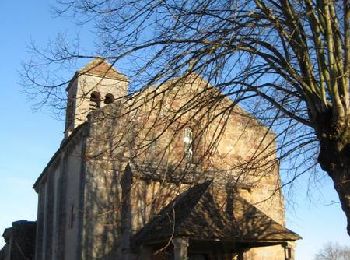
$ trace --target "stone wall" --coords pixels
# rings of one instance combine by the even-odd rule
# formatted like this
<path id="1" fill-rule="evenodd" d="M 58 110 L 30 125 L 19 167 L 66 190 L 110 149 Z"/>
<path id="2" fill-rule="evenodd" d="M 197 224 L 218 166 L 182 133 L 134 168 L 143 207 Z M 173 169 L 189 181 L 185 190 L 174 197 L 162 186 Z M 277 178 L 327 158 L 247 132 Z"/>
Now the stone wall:
<path id="1" fill-rule="evenodd" d="M 279 189 L 279 171 L 275 153 L 275 136 L 257 121 L 197 75 L 193 74 L 185 79 L 174 79 L 162 85 L 127 97 L 128 80 L 123 76 L 112 69 L 109 74 L 90 73 L 88 68 L 77 73 L 68 88 L 68 100 L 66 130 L 66 137 L 60 149 L 53 157 L 35 185 L 39 196 L 36 259 L 117 259 L 128 255 L 130 249 L 129 238 L 153 217 L 168 203 L 191 185 L 208 180 L 215 182 L 217 203 L 226 208 L 227 195 L 226 184 L 230 183 L 233 190 L 279 223 L 284 224 L 284 210 L 283 199 Z M 283 250 L 279 247 L 250 250 L 247 254 L 250 259 L 282 259 Z M 92 111 L 90 96 L 94 90 L 100 93 L 101 108 Z M 123 177 L 129 171 L 136 175 L 129 179 L 129 188 L 122 187 Z M 102 102 L 108 93 L 112 93 L 117 100 L 112 104 L 107 105 Z"/>
<path id="2" fill-rule="evenodd" d="M 279 189 L 279 180 L 278 163 L 275 157 L 274 135 L 261 125 L 248 114 L 238 107 L 232 108 L 232 102 L 226 99 L 212 106 L 210 110 L 198 110 L 186 107 L 192 96 L 198 93 L 208 93 L 216 98 L 217 91 L 200 91 L 209 87 L 207 83 L 194 76 L 187 81 L 176 81 L 165 87 L 172 88 L 170 92 L 162 93 L 162 88 L 149 90 L 125 102 L 110 105 L 89 115 L 89 137 L 87 143 L 87 159 L 85 211 L 85 239 L 86 259 L 107 257 L 119 254 L 123 243 L 122 235 L 123 231 L 120 222 L 122 200 L 120 182 L 126 166 L 129 162 L 137 171 L 148 172 L 159 175 L 164 181 L 154 182 L 137 182 L 132 190 L 132 216 L 131 223 L 133 233 L 149 221 L 150 217 L 182 190 L 182 185 L 168 184 L 167 173 L 173 171 L 181 172 L 184 183 L 204 179 L 213 179 L 218 182 L 230 182 L 236 184 L 241 195 L 277 222 L 284 224 L 284 210 L 283 199 Z M 190 161 L 186 158 L 184 150 L 184 132 L 186 127 L 192 127 L 194 136 L 193 145 L 193 156 Z M 282 250 L 273 249 L 262 252 L 263 249 L 252 250 L 251 254 L 267 255 L 276 253 L 279 258 Z M 212 98 L 201 94 L 198 98 L 203 101 Z M 174 112 L 180 110 L 180 114 Z"/>
<path id="3" fill-rule="evenodd" d="M 71 134 L 72 131 L 87 120 L 87 116 L 91 110 L 106 106 L 106 101 L 107 95 L 112 94 L 113 98 L 112 102 L 118 102 L 128 94 L 128 80 L 123 76 L 106 77 L 103 75 L 97 75 L 86 72 L 78 72 L 76 77 L 73 78 L 68 88 L 68 102 L 66 116 L 66 137 Z M 91 98 L 94 93 L 98 94 L 97 98 L 98 106 Z"/>
<path id="4" fill-rule="evenodd" d="M 21 220 L 12 222 L 12 227 L 6 228 L 3 234 L 4 239 L 6 244 L 4 246 L 0 251 L 0 260 L 11 260 L 30 259 L 34 259 L 35 248 L 36 226 L 36 222 L 32 221 Z"/>
<path id="5" fill-rule="evenodd" d="M 60 259 L 79 259 L 80 252 L 81 222 L 82 218 L 80 213 L 82 206 L 81 202 L 82 194 L 81 177 L 83 169 L 83 158 L 84 142 L 81 132 L 74 136 L 64 143 L 51 160 L 37 181 L 34 186 L 38 193 L 38 219 L 36 245 L 36 254 L 35 259 L 39 260 Z"/>

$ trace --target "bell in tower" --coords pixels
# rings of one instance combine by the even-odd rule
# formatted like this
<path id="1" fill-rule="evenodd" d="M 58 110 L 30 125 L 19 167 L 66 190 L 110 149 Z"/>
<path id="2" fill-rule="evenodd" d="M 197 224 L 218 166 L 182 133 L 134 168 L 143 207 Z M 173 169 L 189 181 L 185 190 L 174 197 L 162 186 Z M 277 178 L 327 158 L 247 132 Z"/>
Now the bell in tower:
<path id="1" fill-rule="evenodd" d="M 128 92 L 128 81 L 127 77 L 115 69 L 105 59 L 97 58 L 75 73 L 66 90 L 68 93 L 68 100 L 66 112 L 65 137 L 69 136 L 75 128 L 85 122 L 89 113 L 90 112 L 112 103 L 116 100 L 126 96 Z"/>

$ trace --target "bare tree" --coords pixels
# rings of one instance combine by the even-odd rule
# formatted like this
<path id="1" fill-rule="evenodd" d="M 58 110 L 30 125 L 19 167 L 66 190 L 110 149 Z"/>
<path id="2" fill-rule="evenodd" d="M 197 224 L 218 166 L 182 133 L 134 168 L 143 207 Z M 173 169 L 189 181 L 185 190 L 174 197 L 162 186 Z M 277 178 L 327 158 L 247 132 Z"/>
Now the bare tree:
<path id="1" fill-rule="evenodd" d="M 314 259 L 317 260 L 346 260 L 350 259 L 350 248 L 348 247 L 338 245 L 340 244 L 334 243 L 327 243 L 316 255 Z"/>
<path id="2" fill-rule="evenodd" d="M 349 95 L 350 29 L 350 1 L 312 0 L 229 0 L 225 1 L 213 0 L 144 0 L 140 1 L 86 0 L 73 1 L 59 0 L 57 13 L 70 13 L 81 22 L 94 22 L 99 41 L 99 55 L 108 59 L 113 65 L 122 60 L 132 62 L 131 80 L 134 91 L 138 91 L 154 85 L 160 86 L 174 76 L 181 77 L 194 73 L 200 74 L 209 82 L 220 90 L 220 94 L 210 95 L 204 101 L 202 96 L 198 96 L 197 100 L 191 100 L 192 107 L 199 109 L 205 104 L 222 103 L 227 96 L 234 101 L 230 106 L 239 103 L 258 118 L 277 132 L 279 159 L 290 158 L 293 162 L 292 166 L 295 173 L 291 181 L 300 174 L 309 170 L 318 163 L 332 179 L 343 209 L 348 219 L 348 231 L 350 235 L 350 131 L 349 116 L 350 110 Z M 25 84 L 34 87 L 34 93 L 45 93 L 43 102 L 53 102 L 56 106 L 61 99 L 61 87 L 66 83 L 60 79 L 43 77 L 43 71 L 54 70 L 66 63 L 78 58 L 89 58 L 95 55 L 84 55 L 74 46 L 67 46 L 62 39 L 44 52 L 34 48 L 35 58 L 24 65 L 23 73 Z M 40 70 L 39 64 L 43 65 L 44 70 Z"/>

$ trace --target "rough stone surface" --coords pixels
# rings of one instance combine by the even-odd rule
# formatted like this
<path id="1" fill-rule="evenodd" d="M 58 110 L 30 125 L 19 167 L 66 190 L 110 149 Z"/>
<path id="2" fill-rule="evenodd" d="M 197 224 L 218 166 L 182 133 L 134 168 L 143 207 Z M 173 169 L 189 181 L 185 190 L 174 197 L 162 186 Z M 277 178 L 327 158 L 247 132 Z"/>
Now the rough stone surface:
<path id="1" fill-rule="evenodd" d="M 283 198 L 279 188 L 280 184 L 278 164 L 275 154 L 274 134 L 229 100 L 197 75 L 193 74 L 184 79 L 175 79 L 164 84 L 127 98 L 127 78 L 115 71 L 104 78 L 101 74 L 109 65 L 98 63 L 97 69 L 91 68 L 94 62 L 75 75 L 68 89 L 69 103 L 67 108 L 66 135 L 61 147 L 34 185 L 39 195 L 36 259 L 135 259 L 144 253 L 148 255 L 152 252 L 152 259 L 168 259 L 174 257 L 173 243 L 160 241 L 134 248 L 131 242 L 134 235 L 153 219 L 172 201 L 198 183 L 212 182 L 212 192 L 219 209 L 230 217 L 250 219 L 245 210 L 232 214 L 236 195 L 242 198 L 284 228 L 284 209 Z M 283 241 L 268 241 L 269 246 L 253 249 L 247 241 L 239 247 L 234 241 L 212 241 L 210 247 L 202 241 L 193 241 L 189 236 L 189 246 L 186 250 L 188 255 L 205 254 L 210 257 L 229 254 L 233 250 L 242 258 L 253 260 L 272 259 L 284 259 Z M 101 102 L 108 93 L 112 93 L 116 101 L 112 104 L 101 104 L 101 108 L 91 110 L 90 94 L 94 91 L 100 92 Z M 208 103 L 202 110 L 197 109 L 198 105 Z M 257 241 L 249 242 L 256 245 Z"/>
<path id="2" fill-rule="evenodd" d="M 3 236 L 5 240 L 6 244 L 0 251 L 0 260 L 19 260 L 32 259 L 34 258 L 35 246 L 36 226 L 36 222 L 32 221 L 20 220 L 19 221 L 13 222 L 11 227 L 8 228 L 4 231 Z"/>

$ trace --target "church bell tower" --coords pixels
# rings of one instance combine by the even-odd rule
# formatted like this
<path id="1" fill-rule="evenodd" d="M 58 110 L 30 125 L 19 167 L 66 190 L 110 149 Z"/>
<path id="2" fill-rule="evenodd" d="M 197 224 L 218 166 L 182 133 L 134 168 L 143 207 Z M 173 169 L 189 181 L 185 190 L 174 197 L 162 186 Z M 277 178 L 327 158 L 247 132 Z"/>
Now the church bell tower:
<path id="1" fill-rule="evenodd" d="M 126 96 L 128 92 L 128 81 L 127 77 L 115 69 L 105 60 L 101 58 L 97 58 L 75 73 L 66 90 L 68 93 L 68 101 L 66 110 L 65 131 L 65 139 L 71 134 L 74 129 L 86 121 L 87 115 L 92 111 L 100 108 Z"/>

